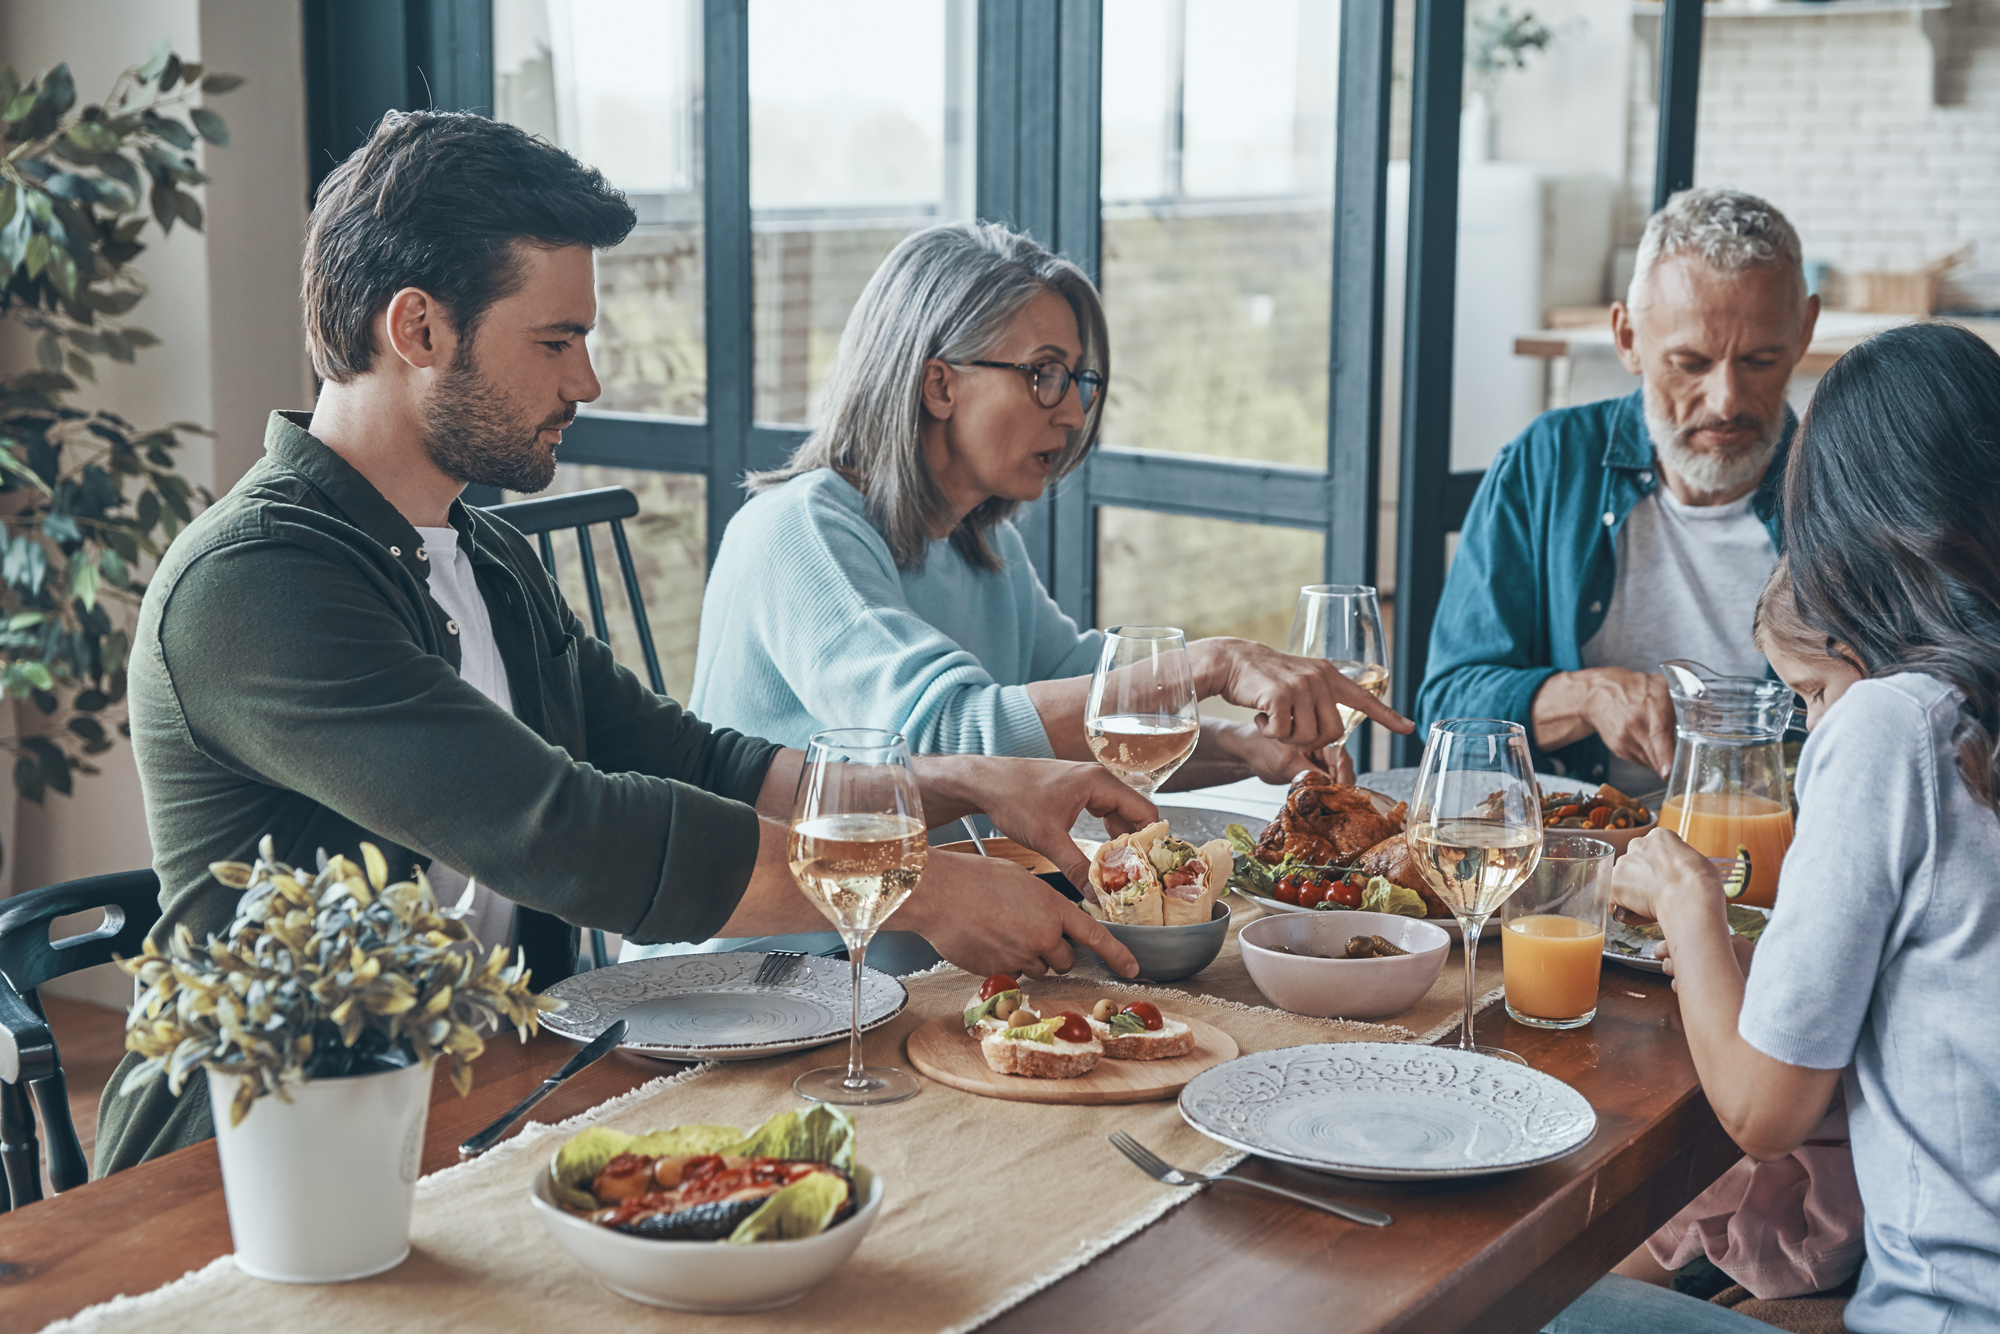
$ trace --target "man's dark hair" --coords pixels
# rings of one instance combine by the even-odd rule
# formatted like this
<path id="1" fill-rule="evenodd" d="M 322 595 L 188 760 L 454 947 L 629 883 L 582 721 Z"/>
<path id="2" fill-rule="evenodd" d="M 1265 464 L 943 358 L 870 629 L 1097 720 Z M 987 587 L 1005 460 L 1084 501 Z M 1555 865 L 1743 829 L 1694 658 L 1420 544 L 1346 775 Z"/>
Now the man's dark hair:
<path id="1" fill-rule="evenodd" d="M 366 144 L 333 170 L 319 187 L 308 229 L 303 271 L 305 323 L 315 369 L 323 379 L 344 384 L 372 369 L 376 350 L 372 324 L 398 290 L 414 286 L 438 300 L 468 345 L 490 305 L 515 291 L 522 275 L 516 243 L 605 249 L 621 242 L 637 221 L 630 205 L 599 173 L 560 149 L 511 125 L 466 113 L 421 111 L 385 114 Z"/>

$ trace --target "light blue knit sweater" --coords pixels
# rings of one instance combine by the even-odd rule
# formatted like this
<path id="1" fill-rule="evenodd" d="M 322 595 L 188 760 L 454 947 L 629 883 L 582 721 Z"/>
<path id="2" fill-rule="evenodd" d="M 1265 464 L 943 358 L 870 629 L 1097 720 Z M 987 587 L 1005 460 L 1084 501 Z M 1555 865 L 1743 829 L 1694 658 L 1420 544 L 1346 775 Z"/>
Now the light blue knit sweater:
<path id="1" fill-rule="evenodd" d="M 1024 683 L 1088 674 L 1096 664 L 1102 634 L 1079 630 L 1042 587 L 1014 525 L 1004 522 L 989 532 L 989 542 L 1006 564 L 997 574 L 974 569 L 944 540 L 930 542 L 922 567 L 899 572 L 884 539 L 867 521 L 862 493 L 831 469 L 821 468 L 752 498 L 729 523 L 706 587 L 690 709 L 706 722 L 801 747 L 813 732 L 832 727 L 878 727 L 903 732 L 913 753 L 975 753 L 1048 757 L 1053 753 Z"/>

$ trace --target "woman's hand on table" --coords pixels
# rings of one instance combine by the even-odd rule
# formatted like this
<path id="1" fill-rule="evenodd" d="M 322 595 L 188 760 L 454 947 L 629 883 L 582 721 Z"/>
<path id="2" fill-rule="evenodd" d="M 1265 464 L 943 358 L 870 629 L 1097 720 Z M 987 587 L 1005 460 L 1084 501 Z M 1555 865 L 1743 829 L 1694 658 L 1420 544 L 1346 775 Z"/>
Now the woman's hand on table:
<path id="1" fill-rule="evenodd" d="M 1313 751 L 1341 742 L 1344 734 L 1338 706 L 1343 704 L 1402 734 L 1414 731 L 1414 724 L 1344 675 L 1332 662 L 1284 653 L 1253 641 L 1221 637 L 1196 640 L 1188 646 L 1200 697 L 1218 697 L 1258 713 L 1257 729 L 1271 739 Z"/>
<path id="2" fill-rule="evenodd" d="M 886 924 L 890 929 L 918 931 L 946 960 L 980 977 L 1002 972 L 1040 977 L 1050 972 L 1066 972 L 1076 963 L 1071 941 L 1090 947 L 1121 977 L 1136 974 L 1136 960 L 1104 927 L 1040 878 L 1006 860 L 933 850 L 922 879 L 909 901 Z"/>

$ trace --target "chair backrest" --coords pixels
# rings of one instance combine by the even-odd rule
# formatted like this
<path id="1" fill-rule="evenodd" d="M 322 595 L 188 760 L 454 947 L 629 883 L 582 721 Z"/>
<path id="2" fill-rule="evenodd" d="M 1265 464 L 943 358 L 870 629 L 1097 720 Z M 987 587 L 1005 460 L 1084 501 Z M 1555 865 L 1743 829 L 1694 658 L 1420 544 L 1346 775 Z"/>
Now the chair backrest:
<path id="1" fill-rule="evenodd" d="M 151 868 L 68 881 L 0 901 L 0 1169 L 4 1169 L 5 1189 L 0 1191 L 0 1209 L 22 1206 L 41 1199 L 41 1157 L 31 1106 L 39 1112 L 47 1141 L 49 1178 L 58 1192 L 86 1182 L 88 1170 L 71 1118 L 59 1053 L 35 989 L 53 978 L 140 952 L 144 936 L 160 918 L 159 880 Z M 51 942 L 50 927 L 60 917 L 102 909 L 106 919 L 92 931 Z"/>
<path id="2" fill-rule="evenodd" d="M 639 513 L 638 497 L 624 487 L 607 487 L 535 498 L 486 507 L 489 514 L 502 518 L 526 535 L 536 536 L 544 565 L 553 579 L 558 573 L 551 533 L 562 528 L 574 529 L 578 543 L 589 611 L 596 637 L 609 643 L 608 626 L 590 529 L 598 523 L 608 524 L 651 689 L 664 695 L 664 683 L 623 522 Z"/>

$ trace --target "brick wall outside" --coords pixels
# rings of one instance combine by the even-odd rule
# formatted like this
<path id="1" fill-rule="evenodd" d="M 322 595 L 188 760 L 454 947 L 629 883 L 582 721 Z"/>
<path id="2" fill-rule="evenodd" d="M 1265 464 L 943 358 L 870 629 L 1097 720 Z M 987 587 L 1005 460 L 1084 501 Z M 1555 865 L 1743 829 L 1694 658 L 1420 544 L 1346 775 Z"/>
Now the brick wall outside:
<path id="1" fill-rule="evenodd" d="M 1786 212 L 1800 231 L 1808 260 L 1826 260 L 1837 270 L 1826 294 L 1836 306 L 1846 297 L 1839 271 L 1911 271 L 1972 241 L 1972 262 L 1948 279 L 1939 295 L 1941 308 L 2000 308 L 2000 0 L 1953 0 L 1932 101 L 1932 50 L 1911 16 L 1896 13 L 1711 20 L 1705 25 L 1696 176 L 1698 184 L 1733 185 L 1765 196 Z M 1649 204 L 1657 123 L 1644 44 L 1635 44 L 1630 166 L 1622 245 L 1635 245 Z"/>

